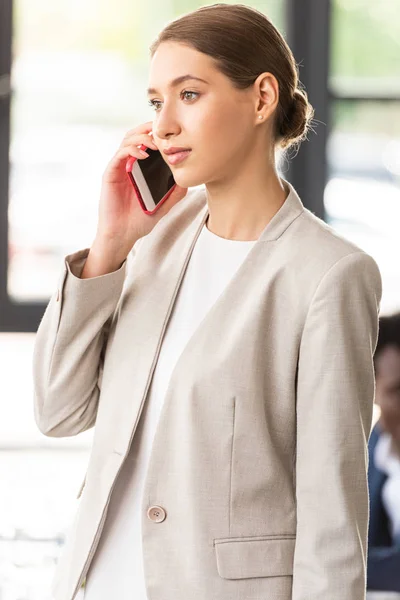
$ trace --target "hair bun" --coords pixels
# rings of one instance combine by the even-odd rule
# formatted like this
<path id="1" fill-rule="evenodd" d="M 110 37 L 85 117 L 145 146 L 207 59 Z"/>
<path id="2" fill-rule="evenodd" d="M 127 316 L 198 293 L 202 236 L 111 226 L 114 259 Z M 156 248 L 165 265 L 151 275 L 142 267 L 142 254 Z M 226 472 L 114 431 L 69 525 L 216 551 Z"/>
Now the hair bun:
<path id="1" fill-rule="evenodd" d="M 307 94 L 303 89 L 296 88 L 294 91 L 291 106 L 288 114 L 282 118 L 280 126 L 280 134 L 281 138 L 280 145 L 282 148 L 286 148 L 295 144 L 299 144 L 302 140 L 306 138 L 309 129 L 314 115 L 314 110 L 308 99 Z"/>

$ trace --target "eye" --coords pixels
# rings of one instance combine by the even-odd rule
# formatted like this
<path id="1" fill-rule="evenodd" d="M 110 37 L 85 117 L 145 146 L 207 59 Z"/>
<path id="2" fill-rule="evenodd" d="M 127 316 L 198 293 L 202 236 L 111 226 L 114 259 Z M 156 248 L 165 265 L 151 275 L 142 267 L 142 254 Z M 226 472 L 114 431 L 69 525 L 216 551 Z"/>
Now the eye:
<path id="1" fill-rule="evenodd" d="M 149 106 L 153 107 L 155 110 L 156 111 L 157 111 L 161 102 L 157 100 L 149 100 L 148 102 Z M 181 97 L 186 95 L 187 94 L 192 94 L 197 97 L 201 94 L 197 92 L 186 90 L 182 92 L 181 93 Z"/>
<path id="2" fill-rule="evenodd" d="M 149 106 L 154 107 L 156 109 L 157 104 L 159 104 L 159 101 L 155 100 L 149 100 L 148 102 Z"/>
<path id="3" fill-rule="evenodd" d="M 199 94 L 199 93 L 192 91 L 183 91 L 181 95 L 189 94 L 193 94 L 197 97 Z"/>

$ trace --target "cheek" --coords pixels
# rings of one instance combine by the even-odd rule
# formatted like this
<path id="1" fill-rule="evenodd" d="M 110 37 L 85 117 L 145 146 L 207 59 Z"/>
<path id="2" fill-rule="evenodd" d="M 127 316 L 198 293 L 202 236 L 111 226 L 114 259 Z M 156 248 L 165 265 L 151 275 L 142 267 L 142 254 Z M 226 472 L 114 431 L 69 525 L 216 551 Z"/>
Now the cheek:
<path id="1" fill-rule="evenodd" d="M 214 147 L 218 146 L 227 149 L 236 143 L 240 144 L 243 140 L 243 137 L 249 129 L 245 111 L 239 111 L 237 107 L 225 102 L 220 102 L 216 103 L 205 103 L 202 107 L 195 126 L 203 138 L 212 143 Z"/>

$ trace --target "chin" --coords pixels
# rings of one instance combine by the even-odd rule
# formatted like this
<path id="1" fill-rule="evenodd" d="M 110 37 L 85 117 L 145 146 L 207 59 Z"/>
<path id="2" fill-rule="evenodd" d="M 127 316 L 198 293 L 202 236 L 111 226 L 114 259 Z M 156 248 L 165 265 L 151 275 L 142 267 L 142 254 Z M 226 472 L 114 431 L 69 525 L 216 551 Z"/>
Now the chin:
<path id="1" fill-rule="evenodd" d="M 173 173 L 175 182 L 181 187 L 185 188 L 194 187 L 198 186 L 203 184 L 205 180 L 204 177 L 198 176 L 192 173 L 186 173 L 182 170 L 181 172 L 177 171 L 178 172 Z"/>

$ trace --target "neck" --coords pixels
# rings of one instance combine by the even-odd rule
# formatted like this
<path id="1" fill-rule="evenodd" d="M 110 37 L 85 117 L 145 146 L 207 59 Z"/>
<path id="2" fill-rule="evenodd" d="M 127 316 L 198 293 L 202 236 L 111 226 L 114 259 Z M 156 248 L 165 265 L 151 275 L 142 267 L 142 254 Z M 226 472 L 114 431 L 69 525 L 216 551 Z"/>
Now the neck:
<path id="1" fill-rule="evenodd" d="M 247 241 L 253 241 L 258 239 L 261 233 L 275 214 L 283 204 L 289 192 L 285 187 L 276 171 L 275 165 L 272 161 L 268 167 L 252 164 L 246 169 L 242 169 L 232 177 L 206 184 L 209 215 L 207 222 L 207 228 L 220 237 L 227 239 Z"/>

